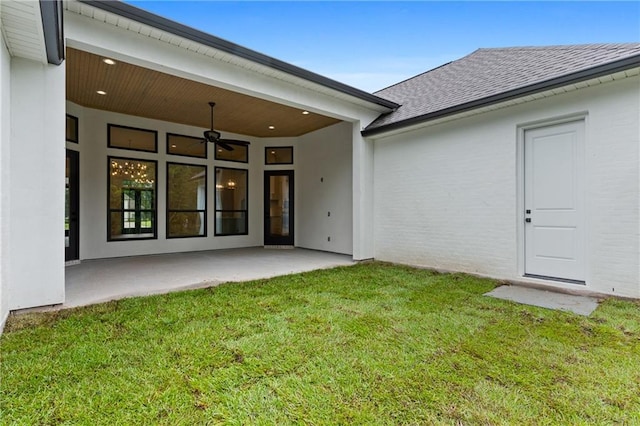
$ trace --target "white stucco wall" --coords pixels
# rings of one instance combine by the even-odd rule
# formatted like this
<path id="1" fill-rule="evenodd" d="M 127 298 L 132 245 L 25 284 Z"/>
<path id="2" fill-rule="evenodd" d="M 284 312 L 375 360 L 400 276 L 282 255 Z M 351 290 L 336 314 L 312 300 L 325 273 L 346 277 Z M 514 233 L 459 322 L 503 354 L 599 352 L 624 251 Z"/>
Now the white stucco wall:
<path id="1" fill-rule="evenodd" d="M 376 118 L 385 109 L 336 93 L 327 93 L 312 84 L 284 78 L 276 72 L 246 68 L 225 60 L 224 54 L 209 55 L 200 53 L 208 50 L 191 42 L 174 40 L 168 35 L 161 41 L 134 31 L 127 31 L 125 27 L 115 27 L 109 24 L 67 11 L 65 15 L 65 35 L 69 46 L 163 72 L 228 89 L 253 96 L 336 118 L 351 123 L 350 145 L 352 150 L 352 187 L 354 195 L 351 200 L 352 222 L 359 225 L 351 228 L 351 242 L 347 243 L 348 238 L 333 246 L 344 252 L 352 252 L 357 259 L 369 258 L 373 256 L 372 232 L 373 228 L 373 193 L 371 186 L 373 179 L 373 159 L 371 142 L 361 139 L 360 130 Z M 109 254 L 103 251 L 95 254 L 99 257 Z"/>
<path id="2" fill-rule="evenodd" d="M 10 102 L 11 114 L 9 173 L 11 184 L 7 192 L 9 197 L 9 247 L 2 257 L 8 259 L 10 266 L 8 278 L 9 308 L 13 309 L 61 303 L 64 299 L 64 164 L 65 112 L 65 67 L 42 64 L 19 58 L 11 58 Z"/>
<path id="3" fill-rule="evenodd" d="M 519 209 L 520 181 L 518 126 L 557 119 L 564 116 L 586 114 L 586 233 L 587 273 L 586 286 L 545 281 L 544 284 L 575 290 L 584 290 L 633 297 L 640 297 L 640 173 L 639 169 L 640 149 L 640 82 L 638 76 L 437 125 L 377 140 L 374 147 L 374 218 L 375 258 L 382 260 L 474 273 L 503 279 L 523 280 L 523 262 L 520 245 L 522 240 Z"/>
<path id="4" fill-rule="evenodd" d="M 10 100 L 11 96 L 10 89 L 10 55 L 5 45 L 4 40 L 0 38 L 0 333 L 2 329 L 9 312 L 9 295 L 8 291 L 9 265 L 7 254 L 9 246 L 9 198 L 8 194 L 9 186 L 10 119 L 11 115 L 10 108 Z"/>
<path id="5" fill-rule="evenodd" d="M 298 221 L 301 225 L 297 235 L 297 244 L 301 247 L 347 254 L 352 254 L 353 250 L 352 155 L 352 124 L 344 122 L 300 137 L 300 142 L 297 148 L 298 154 L 297 192 L 298 196 Z"/>
<path id="6" fill-rule="evenodd" d="M 80 259 L 87 259 L 258 246 L 263 245 L 263 190 L 265 170 L 295 170 L 295 246 L 350 254 L 352 249 L 351 164 L 351 123 L 342 123 L 296 138 L 258 138 L 229 134 L 223 136 L 251 141 L 248 164 L 215 160 L 211 145 L 208 160 L 166 154 L 166 132 L 200 137 L 203 129 L 189 126 L 86 108 L 67 101 L 67 113 L 79 118 L 79 144 L 66 142 L 67 148 L 80 152 Z M 158 239 L 153 240 L 127 241 L 107 241 L 107 156 L 154 160 L 158 161 L 157 214 Z M 207 165 L 207 236 L 200 238 L 178 238 L 166 239 L 166 161 L 183 163 Z M 244 236 L 214 236 L 215 201 L 213 196 L 215 166 L 249 170 L 249 234 Z M 158 154 L 110 148 L 107 147 L 107 127 L 109 123 L 158 131 Z M 264 165 L 264 149 L 268 146 L 294 146 L 294 165 Z M 324 176 L 324 184 L 320 190 L 314 186 L 317 176 Z M 326 241 L 327 235 L 332 236 L 331 242 Z M 331 217 L 326 217 L 327 211 L 332 211 Z"/>

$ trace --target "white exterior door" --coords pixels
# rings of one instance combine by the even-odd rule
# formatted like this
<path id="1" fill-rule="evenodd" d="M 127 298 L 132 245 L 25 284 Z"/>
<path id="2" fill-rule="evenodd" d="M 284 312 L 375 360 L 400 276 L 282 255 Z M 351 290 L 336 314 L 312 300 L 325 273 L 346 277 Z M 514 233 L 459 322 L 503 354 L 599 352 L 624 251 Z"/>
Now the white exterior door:
<path id="1" fill-rule="evenodd" d="M 524 213 L 525 227 L 525 274 L 548 278 L 584 282 L 585 278 L 584 181 L 584 121 L 576 121 L 525 131 L 524 146 L 525 163 L 524 170 L 525 209 Z"/>

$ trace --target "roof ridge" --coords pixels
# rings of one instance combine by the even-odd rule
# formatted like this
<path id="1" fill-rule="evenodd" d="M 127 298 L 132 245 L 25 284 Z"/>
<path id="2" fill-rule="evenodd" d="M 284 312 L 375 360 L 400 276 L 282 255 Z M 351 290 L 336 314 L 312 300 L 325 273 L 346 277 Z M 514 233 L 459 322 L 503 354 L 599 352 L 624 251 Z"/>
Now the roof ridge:
<path id="1" fill-rule="evenodd" d="M 448 62 L 421 73 L 405 79 L 398 82 L 385 87 L 374 92 L 372 93 L 375 95 L 381 92 L 391 88 L 405 83 L 411 80 L 419 77 L 431 72 L 448 65 L 456 61 L 450 61 Z"/>
<path id="2" fill-rule="evenodd" d="M 553 45 L 541 46 L 516 46 L 498 47 L 480 48 L 476 51 L 496 51 L 500 50 L 504 51 L 525 50 L 529 51 L 534 50 L 602 50 L 614 50 L 622 48 L 640 48 L 640 42 L 622 42 L 620 43 L 602 43 L 580 44 Z"/>
<path id="3" fill-rule="evenodd" d="M 433 68 L 413 76 L 407 78 L 399 82 L 390 85 L 372 93 L 376 95 L 381 92 L 396 86 L 401 85 L 411 80 L 418 78 L 427 74 L 435 71 L 439 69 L 460 61 L 472 55 L 482 49 L 476 49 L 476 50 L 460 58 L 444 63 Z"/>
<path id="4" fill-rule="evenodd" d="M 555 46 L 479 49 L 464 57 L 394 85 L 376 94 L 390 99 L 402 106 L 393 112 L 382 115 L 366 127 L 363 134 L 368 135 L 465 111 L 587 80 L 628 70 L 640 66 L 640 43 L 601 43 L 588 45 L 565 45 Z"/>

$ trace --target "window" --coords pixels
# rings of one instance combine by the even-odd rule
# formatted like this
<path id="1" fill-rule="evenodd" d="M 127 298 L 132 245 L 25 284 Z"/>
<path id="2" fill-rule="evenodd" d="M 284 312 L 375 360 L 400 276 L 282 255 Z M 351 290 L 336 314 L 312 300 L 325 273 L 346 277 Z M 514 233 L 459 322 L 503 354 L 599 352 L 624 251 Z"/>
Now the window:
<path id="1" fill-rule="evenodd" d="M 78 118 L 68 114 L 66 116 L 66 141 L 70 142 L 79 143 L 78 130 Z"/>
<path id="2" fill-rule="evenodd" d="M 206 193 L 207 171 L 205 166 L 174 163 L 167 163 L 167 238 L 192 237 L 206 236 Z"/>
<path id="3" fill-rule="evenodd" d="M 167 133 L 166 137 L 167 153 L 169 154 L 201 158 L 207 158 L 207 144 L 203 139 L 189 136 Z"/>
<path id="4" fill-rule="evenodd" d="M 220 145 L 215 145 L 215 159 L 218 160 L 232 161 L 235 162 L 248 163 L 248 145 L 231 145 L 232 150 L 225 149 L 219 146 Z"/>
<path id="5" fill-rule="evenodd" d="M 157 153 L 157 131 L 151 130 L 141 129 L 111 124 L 108 124 L 108 147 L 138 151 L 152 152 Z"/>
<path id="6" fill-rule="evenodd" d="M 269 165 L 278 164 L 293 164 L 293 147 L 265 147 L 265 164 Z"/>
<path id="7" fill-rule="evenodd" d="M 215 191 L 216 195 L 215 204 L 215 236 L 232 235 L 248 235 L 248 220 L 247 209 L 248 189 L 247 170 L 215 167 Z"/>
<path id="8" fill-rule="evenodd" d="M 156 227 L 156 195 L 157 165 L 155 161 L 124 158 L 108 157 L 108 168 L 109 172 L 108 181 L 109 201 L 108 224 L 108 241 L 119 240 L 144 239 L 157 238 Z"/>

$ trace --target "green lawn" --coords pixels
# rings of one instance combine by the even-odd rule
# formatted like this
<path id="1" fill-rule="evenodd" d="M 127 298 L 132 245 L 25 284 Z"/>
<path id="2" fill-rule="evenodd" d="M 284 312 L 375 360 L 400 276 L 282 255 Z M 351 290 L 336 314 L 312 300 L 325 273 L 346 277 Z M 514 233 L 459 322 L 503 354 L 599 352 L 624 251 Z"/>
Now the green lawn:
<path id="1" fill-rule="evenodd" d="M 174 425 L 215 424 L 453 424 L 640 424 L 640 303 L 608 299 L 589 318 L 512 303 L 481 296 L 499 284 L 492 280 L 375 263 L 365 263 L 354 266 L 166 295 L 131 299 L 53 313 L 11 316 L 0 342 L 0 420 L 1 424 Z"/>

